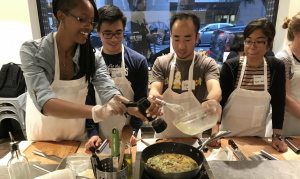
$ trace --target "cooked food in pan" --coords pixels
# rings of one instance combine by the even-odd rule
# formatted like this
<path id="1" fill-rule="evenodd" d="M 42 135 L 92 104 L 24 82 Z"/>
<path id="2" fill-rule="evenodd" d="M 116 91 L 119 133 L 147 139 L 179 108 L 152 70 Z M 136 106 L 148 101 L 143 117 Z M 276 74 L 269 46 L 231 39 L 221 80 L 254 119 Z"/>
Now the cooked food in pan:
<path id="1" fill-rule="evenodd" d="M 160 154 L 155 156 L 148 159 L 146 164 L 150 167 L 154 168 L 155 169 L 160 170 L 165 173 L 176 172 L 184 172 L 192 170 L 198 167 L 198 164 L 191 158 L 187 156 L 180 154 L 167 153 L 163 154 Z"/>

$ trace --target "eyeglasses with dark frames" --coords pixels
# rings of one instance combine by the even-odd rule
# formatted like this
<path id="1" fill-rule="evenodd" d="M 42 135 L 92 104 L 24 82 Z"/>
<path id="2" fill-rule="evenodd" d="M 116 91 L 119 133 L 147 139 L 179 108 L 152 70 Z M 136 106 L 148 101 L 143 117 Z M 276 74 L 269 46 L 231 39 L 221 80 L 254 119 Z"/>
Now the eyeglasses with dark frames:
<path id="1" fill-rule="evenodd" d="M 122 31 L 118 31 L 114 33 L 108 32 L 102 32 L 103 37 L 106 39 L 110 39 L 114 36 L 118 39 L 123 37 L 124 32 Z"/>
<path id="2" fill-rule="evenodd" d="M 88 20 L 82 19 L 75 15 L 71 13 L 65 11 L 61 11 L 64 13 L 73 17 L 79 21 L 82 27 L 88 27 L 90 24 L 93 28 L 94 29 L 95 29 L 97 24 L 97 22 L 91 22 Z"/>
<path id="3" fill-rule="evenodd" d="M 250 40 L 245 40 L 244 43 L 245 46 L 249 47 L 253 44 L 257 47 L 263 47 L 266 43 L 266 41 L 257 41 L 253 42 Z"/>

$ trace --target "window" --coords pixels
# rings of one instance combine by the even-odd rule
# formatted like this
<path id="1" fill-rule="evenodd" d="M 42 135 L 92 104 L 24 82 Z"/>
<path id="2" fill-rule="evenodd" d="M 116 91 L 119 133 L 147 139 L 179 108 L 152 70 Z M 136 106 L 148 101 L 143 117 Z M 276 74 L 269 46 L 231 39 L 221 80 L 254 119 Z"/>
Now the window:
<path id="1" fill-rule="evenodd" d="M 251 21 L 257 18 L 266 17 L 270 19 L 275 25 L 279 0 L 252 0 L 248 1 L 240 0 L 167 0 L 141 0 L 147 3 L 137 4 L 137 0 L 95 0 L 97 8 L 107 4 L 112 4 L 120 8 L 127 17 L 127 21 L 125 29 L 123 44 L 133 49 L 146 57 L 150 66 L 154 63 L 155 59 L 159 56 L 170 52 L 170 16 L 175 13 L 181 11 L 195 13 L 201 20 L 200 31 L 200 36 L 198 41 L 195 46 L 195 51 L 206 51 L 210 50 L 210 57 L 214 58 L 219 64 L 222 64 L 224 52 L 229 51 L 234 34 L 243 32 L 246 25 Z M 58 23 L 52 14 L 52 0 L 37 0 L 38 9 L 42 35 L 46 35 L 52 31 L 56 31 Z M 100 48 L 102 44 L 100 39 L 94 30 L 91 34 L 92 43 L 95 48 Z"/>
<path id="2" fill-rule="evenodd" d="M 210 31 L 217 30 L 218 29 L 218 25 L 216 24 L 217 25 L 212 25 L 207 27 L 206 31 Z"/>

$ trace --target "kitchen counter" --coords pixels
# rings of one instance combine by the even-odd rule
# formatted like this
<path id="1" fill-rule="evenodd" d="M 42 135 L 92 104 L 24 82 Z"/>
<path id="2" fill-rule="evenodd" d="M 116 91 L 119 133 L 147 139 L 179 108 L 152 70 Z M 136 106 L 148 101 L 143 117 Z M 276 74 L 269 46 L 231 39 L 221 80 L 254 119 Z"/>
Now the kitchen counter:
<path id="1" fill-rule="evenodd" d="M 213 173 L 215 179 L 300 179 L 300 171 L 299 169 L 300 165 L 300 160 L 282 160 L 278 161 L 272 160 L 267 161 L 209 161 L 208 163 Z"/>
<path id="2" fill-rule="evenodd" d="M 288 178 L 290 179 L 299 178 L 300 174 L 300 155 L 295 154 L 289 147 L 287 153 L 279 154 L 285 159 L 278 161 L 212 161 L 208 161 L 206 164 L 204 161 L 204 166 L 208 169 L 210 178 L 218 179 L 231 178 L 229 179 L 240 178 L 253 178 L 257 179 L 266 178 Z M 243 152 L 245 148 L 250 151 L 245 151 L 245 154 L 255 155 L 261 152 L 259 151 L 255 151 L 257 147 L 250 142 L 247 137 L 240 137 L 236 142 Z M 0 173 L 1 179 L 9 178 L 7 168 L 6 166 L 8 161 L 10 158 L 10 153 L 9 153 L 0 160 Z M 133 161 L 137 166 L 139 162 L 139 157 L 135 155 L 138 154 L 146 147 L 140 140 L 137 146 L 132 147 L 133 157 Z M 84 146 L 87 141 L 82 141 L 75 155 L 87 155 L 92 154 L 88 151 L 86 151 Z M 31 143 L 27 141 L 22 141 L 19 145 L 21 151 L 24 151 Z M 46 174 L 42 172 L 35 169 L 32 169 L 35 177 Z M 57 165 L 42 165 L 51 171 L 55 170 Z M 209 151 L 203 154 L 208 157 L 213 149 L 217 149 L 212 147 L 208 147 Z M 152 144 L 156 142 L 156 139 L 145 139 L 148 143 Z M 264 141 L 271 143 L 271 139 L 265 138 Z M 108 155 L 105 149 L 102 155 Z M 178 142 L 182 142 L 185 140 L 178 139 Z M 136 170 L 134 173 L 134 179 L 136 178 Z M 198 145 L 195 143 L 189 143 L 192 145 Z M 224 148 L 225 143 L 224 146 L 222 142 L 222 148 Z M 240 147 L 245 147 L 244 149 Z M 138 161 L 135 161 L 136 158 Z"/>

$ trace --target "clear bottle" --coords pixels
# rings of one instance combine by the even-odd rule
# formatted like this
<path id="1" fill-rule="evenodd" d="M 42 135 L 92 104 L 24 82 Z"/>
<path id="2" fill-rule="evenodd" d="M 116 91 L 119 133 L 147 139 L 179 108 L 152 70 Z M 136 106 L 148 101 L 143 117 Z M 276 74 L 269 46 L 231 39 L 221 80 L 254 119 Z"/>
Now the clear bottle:
<path id="1" fill-rule="evenodd" d="M 11 154 L 12 155 L 10 160 L 9 160 L 7 165 L 9 173 L 10 179 L 31 179 L 29 162 L 28 162 L 27 158 L 20 153 L 19 147 L 17 142 L 15 141 L 14 140 L 10 132 L 9 133 L 11 140 L 10 144 Z"/>
<path id="2" fill-rule="evenodd" d="M 132 167 L 132 148 L 131 144 L 127 142 L 126 145 L 126 146 L 124 154 L 124 158 L 127 162 L 128 166 L 128 179 L 132 179 L 133 178 Z"/>

